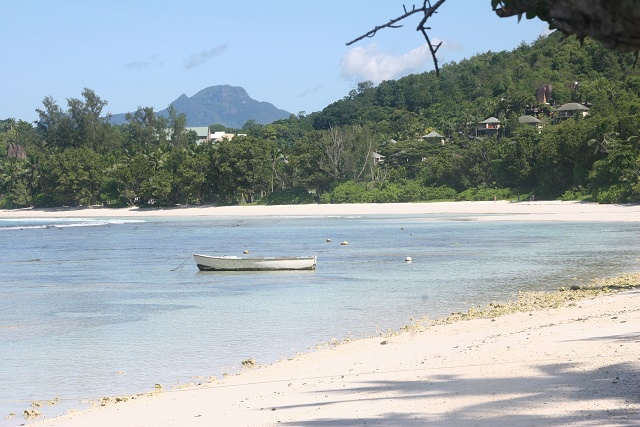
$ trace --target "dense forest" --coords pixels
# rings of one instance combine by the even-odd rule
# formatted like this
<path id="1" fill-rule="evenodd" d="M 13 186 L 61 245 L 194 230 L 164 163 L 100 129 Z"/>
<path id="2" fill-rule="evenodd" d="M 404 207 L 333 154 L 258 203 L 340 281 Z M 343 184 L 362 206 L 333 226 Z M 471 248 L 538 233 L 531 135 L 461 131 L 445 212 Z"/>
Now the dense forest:
<path id="1" fill-rule="evenodd" d="M 541 199 L 591 200 L 601 203 L 640 202 L 640 71 L 634 64 L 635 56 L 611 51 L 592 41 L 563 40 L 555 33 L 509 52 L 487 52 L 462 61 L 443 65 L 438 78 L 433 71 L 375 85 L 364 81 L 342 99 L 313 114 L 294 116 L 264 126 L 250 121 L 240 129 L 228 129 L 212 123 L 211 129 L 238 135 L 215 143 L 198 141 L 196 133 L 185 128 L 186 118 L 170 108 L 168 117 L 159 117 L 150 106 L 127 115 L 127 122 L 117 126 L 101 113 L 107 102 L 87 88 L 80 99 L 68 98 L 66 110 L 48 96 L 37 110 L 40 119 L 33 124 L 9 118 L 0 121 L 0 146 L 5 146 L 7 154 L 0 159 L 0 208 L 79 206 L 168 206 L 183 204 L 402 202 L 434 200 L 479 200 L 536 198 Z M 568 104 L 579 110 L 567 115 L 563 108 Z"/>

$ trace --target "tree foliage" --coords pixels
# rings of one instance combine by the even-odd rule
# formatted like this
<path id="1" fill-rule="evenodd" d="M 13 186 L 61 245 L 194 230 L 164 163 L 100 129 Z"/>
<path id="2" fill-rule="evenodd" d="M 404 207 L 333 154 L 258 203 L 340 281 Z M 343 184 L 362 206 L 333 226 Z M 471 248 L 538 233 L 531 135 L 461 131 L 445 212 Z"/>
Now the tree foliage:
<path id="1" fill-rule="evenodd" d="M 640 71 L 633 66 L 635 57 L 605 48 L 593 40 L 562 39 L 562 34 L 554 33 L 529 45 L 523 44 L 511 52 L 487 52 L 442 67 L 439 78 L 432 71 L 374 85 L 366 81 L 318 113 L 296 115 L 265 125 L 248 122 L 240 129 L 229 129 L 212 123 L 211 130 L 238 134 L 232 139 L 214 143 L 198 143 L 194 132 L 187 131 L 185 117 L 170 110 L 167 117 L 158 116 L 151 107 L 139 107 L 123 125 L 114 125 L 101 112 L 107 103 L 87 88 L 80 99 L 69 98 L 65 110 L 50 97 L 44 98 L 36 125 L 12 119 L 0 120 L 0 146 L 8 148 L 0 160 L 0 207 L 106 205 L 172 206 L 177 204 L 296 203 L 393 202 L 450 199 L 491 200 L 495 197 L 588 198 L 603 203 L 640 202 Z M 570 101 L 590 106 L 589 116 L 560 120 L 557 107 Z M 499 119 L 502 128 L 490 136 L 479 132 L 476 125 L 490 116 Z M 519 123 L 524 114 L 537 116 L 544 128 Z M 538 100 L 539 87 L 551 87 L 548 99 Z M 433 130 L 444 137 L 433 139 L 426 137 Z"/>

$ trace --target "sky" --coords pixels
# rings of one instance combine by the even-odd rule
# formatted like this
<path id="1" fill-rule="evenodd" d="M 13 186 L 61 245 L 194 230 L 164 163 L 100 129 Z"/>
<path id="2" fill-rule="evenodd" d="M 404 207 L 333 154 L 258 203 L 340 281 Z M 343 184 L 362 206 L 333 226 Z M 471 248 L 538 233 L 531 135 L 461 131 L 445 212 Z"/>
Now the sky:
<path id="1" fill-rule="evenodd" d="M 218 85 L 241 86 L 254 100 L 265 101 L 294 114 L 315 112 L 344 97 L 362 81 L 380 82 L 435 69 L 424 39 L 416 29 L 422 15 L 418 14 L 406 19 L 402 28 L 387 28 L 348 47 L 346 43 L 404 14 L 403 7 L 422 6 L 422 1 L 409 3 L 393 0 L 247 0 L 243 1 L 199 0 L 8 0 L 1 3 L 0 38 L 3 42 L 0 64 L 0 119 L 12 118 L 33 122 L 44 98 L 50 96 L 66 112 L 68 98 L 82 99 L 83 88 L 89 88 L 108 104 L 102 112 L 115 114 L 135 111 L 139 106 L 162 110 L 182 94 L 190 96 L 207 87 Z M 439 64 L 456 62 L 482 52 L 512 50 L 523 42 L 529 44 L 548 32 L 546 24 L 538 20 L 498 18 L 492 10 L 490 0 L 448 0 L 429 21 L 431 40 L 443 43 L 438 53 Z"/>

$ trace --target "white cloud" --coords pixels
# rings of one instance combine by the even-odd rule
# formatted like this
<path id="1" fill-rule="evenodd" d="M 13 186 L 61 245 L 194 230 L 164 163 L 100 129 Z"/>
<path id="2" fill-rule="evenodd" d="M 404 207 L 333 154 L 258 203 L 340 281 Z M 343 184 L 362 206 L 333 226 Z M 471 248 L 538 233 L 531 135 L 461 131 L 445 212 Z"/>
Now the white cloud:
<path id="1" fill-rule="evenodd" d="M 385 80 L 395 79 L 419 70 L 423 70 L 430 58 L 430 53 L 427 45 L 425 44 L 414 49 L 404 54 L 396 56 L 380 51 L 377 44 L 373 43 L 366 47 L 356 47 L 347 52 L 343 57 L 341 65 L 342 69 L 341 73 L 344 78 L 360 81 L 372 81 L 375 85 Z"/>
<path id="2" fill-rule="evenodd" d="M 323 87 L 322 83 L 317 85 L 311 88 L 305 90 L 297 95 L 297 97 L 304 97 L 316 93 L 322 89 Z"/>
<path id="3" fill-rule="evenodd" d="M 125 65 L 126 68 L 133 69 L 142 69 L 150 67 L 154 65 L 158 65 L 157 59 L 159 58 L 159 54 L 155 54 L 148 59 L 138 60 L 130 62 L 126 64 Z"/>
<path id="4" fill-rule="evenodd" d="M 341 75 L 347 79 L 359 81 L 372 81 L 375 85 L 385 80 L 397 79 L 409 74 L 422 72 L 433 67 L 431 54 L 426 43 L 406 53 L 399 55 L 381 52 L 377 44 L 373 43 L 366 47 L 356 47 L 347 52 L 342 59 L 342 68 Z M 443 42 L 437 54 L 438 59 L 440 63 L 443 50 L 461 50 L 460 46 L 454 43 Z M 442 41 L 433 38 L 432 42 L 435 46 Z"/>
<path id="5" fill-rule="evenodd" d="M 222 54 L 228 47 L 227 43 L 222 45 L 219 45 L 211 49 L 202 51 L 198 53 L 193 54 L 187 58 L 184 62 L 184 68 L 191 69 L 197 67 Z"/>

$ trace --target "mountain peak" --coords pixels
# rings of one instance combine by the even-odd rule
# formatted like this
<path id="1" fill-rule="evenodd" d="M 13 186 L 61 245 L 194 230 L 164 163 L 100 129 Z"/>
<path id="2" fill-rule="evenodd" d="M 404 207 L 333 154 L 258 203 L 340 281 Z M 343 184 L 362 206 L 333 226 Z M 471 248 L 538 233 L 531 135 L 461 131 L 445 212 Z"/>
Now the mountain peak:
<path id="1" fill-rule="evenodd" d="M 170 104 L 177 112 L 186 114 L 187 120 L 187 126 L 208 126 L 214 124 L 220 124 L 227 127 L 240 129 L 247 121 L 252 120 L 259 124 L 268 124 L 277 120 L 288 118 L 292 114 L 284 110 L 279 109 L 272 104 L 267 102 L 256 101 L 250 97 L 244 88 L 237 86 L 221 85 L 207 87 L 201 90 L 191 97 L 183 94 Z M 116 114 L 111 117 L 111 122 L 117 124 L 126 123 L 125 114 Z M 161 116 L 168 117 L 167 108 L 156 113 Z"/>

